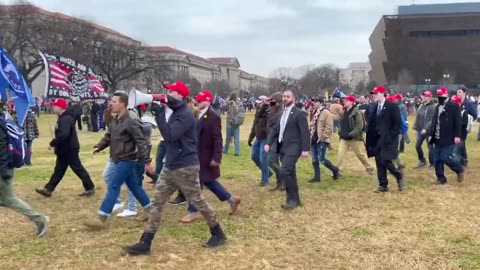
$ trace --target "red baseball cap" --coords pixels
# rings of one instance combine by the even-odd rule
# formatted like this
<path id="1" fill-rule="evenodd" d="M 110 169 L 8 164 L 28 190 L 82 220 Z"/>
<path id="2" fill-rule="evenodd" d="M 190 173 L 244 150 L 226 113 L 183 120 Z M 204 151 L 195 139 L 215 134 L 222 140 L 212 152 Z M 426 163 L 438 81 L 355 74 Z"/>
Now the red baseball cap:
<path id="1" fill-rule="evenodd" d="M 391 102 L 395 102 L 395 96 L 387 96 L 386 99 L 387 101 Z"/>
<path id="2" fill-rule="evenodd" d="M 195 98 L 198 102 L 201 102 L 206 101 L 211 102 L 213 101 L 213 97 L 210 91 L 206 90 L 202 90 Z"/>
<path id="3" fill-rule="evenodd" d="M 395 99 L 399 100 L 403 100 L 403 95 L 401 94 L 397 94 L 396 96 L 395 94 Z"/>
<path id="4" fill-rule="evenodd" d="M 61 99 L 63 98 L 59 98 L 55 100 L 56 101 L 50 102 L 51 107 L 52 106 L 54 106 L 59 107 L 65 110 L 66 108 L 67 110 L 68 105 L 66 101 L 67 100 Z"/>
<path id="5" fill-rule="evenodd" d="M 387 92 L 385 87 L 381 85 L 376 86 L 372 91 L 371 94 L 384 93 L 386 93 Z"/>
<path id="6" fill-rule="evenodd" d="M 428 97 L 432 97 L 433 96 L 432 92 L 428 91 L 426 91 L 422 93 L 423 96 Z"/>
<path id="7" fill-rule="evenodd" d="M 462 99 L 459 97 L 455 95 L 453 96 L 452 96 L 451 100 L 456 103 L 459 104 L 463 103 L 462 102 Z"/>
<path id="8" fill-rule="evenodd" d="M 348 95 L 346 96 L 345 96 L 344 100 L 350 101 L 351 102 L 355 102 L 356 101 L 356 97 L 352 95 Z"/>
<path id="9" fill-rule="evenodd" d="M 440 87 L 439 89 L 438 87 L 436 94 L 437 92 L 437 96 L 446 95 L 448 95 L 448 89 L 444 88 L 445 87 Z"/>
<path id="10" fill-rule="evenodd" d="M 189 96 L 189 92 L 190 93 L 188 88 L 186 84 L 180 81 L 176 81 L 175 83 L 171 84 L 164 84 L 164 87 L 169 90 L 172 91 L 174 91 L 178 93 L 185 98 L 185 97 Z"/>

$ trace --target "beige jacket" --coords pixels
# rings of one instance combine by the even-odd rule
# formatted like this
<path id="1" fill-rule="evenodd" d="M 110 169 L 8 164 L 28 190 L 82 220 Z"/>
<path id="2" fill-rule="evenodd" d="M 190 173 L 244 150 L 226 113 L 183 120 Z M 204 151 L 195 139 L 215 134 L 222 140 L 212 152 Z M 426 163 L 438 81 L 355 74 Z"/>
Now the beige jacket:
<path id="1" fill-rule="evenodd" d="M 318 118 L 317 124 L 317 128 L 318 142 L 322 142 L 331 143 L 331 137 L 333 133 L 333 123 L 334 117 L 332 113 L 327 109 L 323 109 L 325 110 L 322 110 Z"/>
<path id="2" fill-rule="evenodd" d="M 342 105 L 340 104 L 332 103 L 330 106 L 329 111 L 330 109 L 331 114 L 333 114 L 333 119 L 335 120 L 339 120 L 343 117 L 344 109 Z"/>

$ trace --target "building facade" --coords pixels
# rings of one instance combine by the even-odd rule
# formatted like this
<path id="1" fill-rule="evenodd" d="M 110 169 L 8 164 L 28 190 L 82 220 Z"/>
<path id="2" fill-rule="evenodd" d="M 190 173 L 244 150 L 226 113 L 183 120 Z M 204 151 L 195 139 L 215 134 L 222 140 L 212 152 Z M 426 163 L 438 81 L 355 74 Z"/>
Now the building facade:
<path id="1" fill-rule="evenodd" d="M 480 84 L 480 63 L 478 56 L 480 52 L 480 3 L 459 4 L 421 5 L 399 7 L 399 15 L 383 16 L 378 23 L 370 37 L 371 52 L 369 58 L 372 68 L 369 74 L 371 79 L 382 84 L 397 84 L 401 85 L 418 84 Z"/>
<path id="2" fill-rule="evenodd" d="M 340 83 L 350 86 L 353 90 L 358 84 L 362 82 L 365 84 L 369 81 L 369 72 L 371 71 L 371 67 L 370 63 L 366 62 L 360 62 L 356 63 L 350 63 L 347 68 L 340 69 L 339 77 Z"/>

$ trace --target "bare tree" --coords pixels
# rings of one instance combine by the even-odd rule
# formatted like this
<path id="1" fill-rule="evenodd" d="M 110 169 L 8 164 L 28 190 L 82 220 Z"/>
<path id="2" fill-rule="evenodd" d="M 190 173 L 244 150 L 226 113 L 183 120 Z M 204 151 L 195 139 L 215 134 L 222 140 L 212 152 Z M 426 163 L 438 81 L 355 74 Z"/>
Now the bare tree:
<path id="1" fill-rule="evenodd" d="M 354 92 L 356 94 L 365 94 L 366 90 L 366 86 L 365 81 L 362 80 L 358 82 L 355 87 Z"/>
<path id="2" fill-rule="evenodd" d="M 332 65 L 325 65 L 316 68 L 310 71 L 306 74 L 300 79 L 300 86 L 301 84 L 303 94 L 310 96 L 317 95 L 326 90 L 328 91 L 333 90 L 337 86 L 338 76 L 338 72 L 336 68 Z"/>
<path id="3" fill-rule="evenodd" d="M 212 92 L 213 95 L 218 95 L 222 97 L 226 97 L 230 95 L 232 91 L 230 85 L 227 81 L 223 80 L 212 80 L 206 83 L 205 82 L 204 88 L 207 89 Z"/>
<path id="4" fill-rule="evenodd" d="M 282 79 L 274 78 L 270 78 L 269 83 L 268 90 L 270 94 L 272 94 L 276 92 L 281 92 L 285 87 L 281 80 Z"/>

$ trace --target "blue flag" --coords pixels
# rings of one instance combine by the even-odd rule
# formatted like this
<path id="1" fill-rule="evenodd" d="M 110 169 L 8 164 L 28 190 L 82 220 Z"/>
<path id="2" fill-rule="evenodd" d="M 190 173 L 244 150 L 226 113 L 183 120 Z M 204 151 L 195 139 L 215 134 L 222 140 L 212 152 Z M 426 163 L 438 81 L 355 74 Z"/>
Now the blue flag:
<path id="1" fill-rule="evenodd" d="M 17 121 L 20 126 L 22 126 L 26 118 L 29 108 L 30 107 L 35 105 L 35 102 L 32 96 L 31 91 L 21 73 L 18 69 L 15 63 L 2 47 L 0 47 L 0 92 L 3 100 L 5 97 L 6 91 L 1 89 L 8 88 L 12 97 L 17 117 Z"/>

